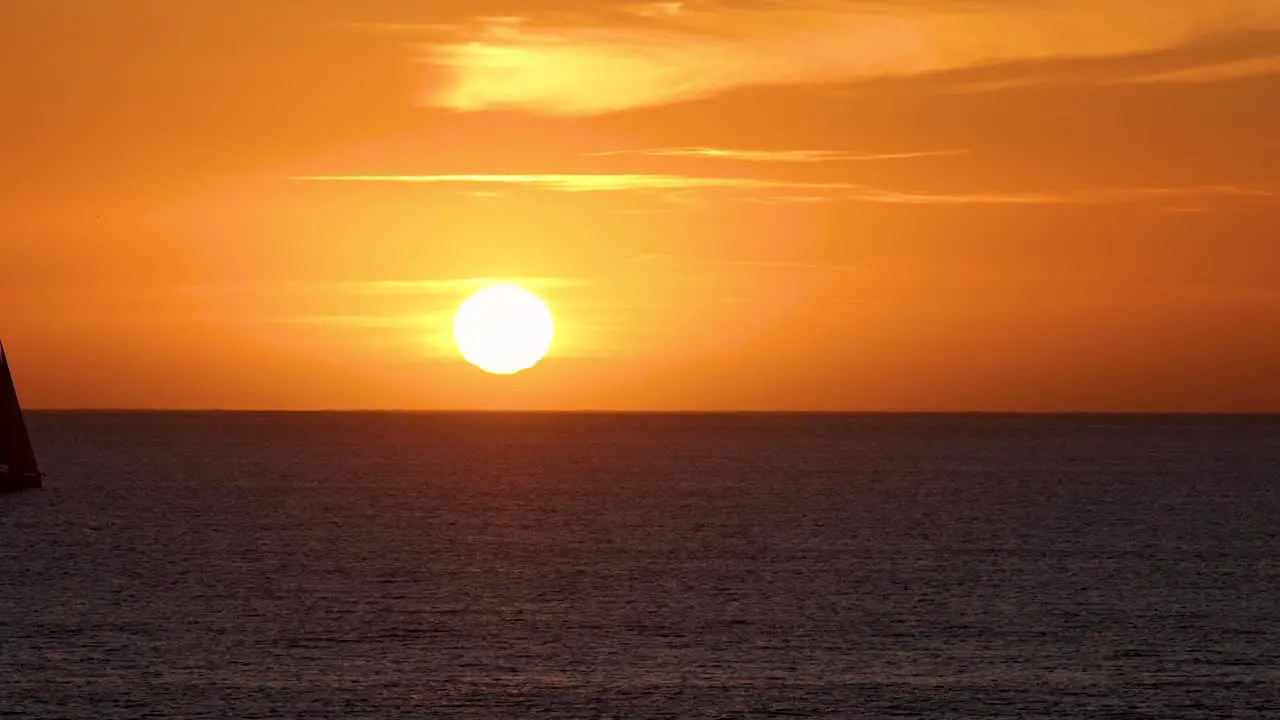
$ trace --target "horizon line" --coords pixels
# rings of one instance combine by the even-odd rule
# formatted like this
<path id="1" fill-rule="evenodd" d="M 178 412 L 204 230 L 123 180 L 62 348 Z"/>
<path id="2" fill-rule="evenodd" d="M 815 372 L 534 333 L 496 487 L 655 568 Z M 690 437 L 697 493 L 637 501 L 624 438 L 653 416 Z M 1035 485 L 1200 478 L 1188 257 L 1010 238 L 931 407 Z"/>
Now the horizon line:
<path id="1" fill-rule="evenodd" d="M 109 407 L 59 408 L 28 408 L 23 413 L 38 414 L 273 414 L 286 415 L 324 414 L 467 415 L 693 415 L 707 416 L 764 415 L 861 416 L 944 416 L 1047 417 L 1051 416 L 1112 417 L 1280 417 L 1280 409 L 1274 410 L 999 410 L 981 409 L 959 410 L 927 410 L 917 409 L 895 410 L 761 409 L 618 409 L 596 408 L 562 409 L 411 408 L 379 408 L 349 409 L 333 408 L 297 409 L 275 408 L 239 409 L 223 408 L 113 408 Z"/>

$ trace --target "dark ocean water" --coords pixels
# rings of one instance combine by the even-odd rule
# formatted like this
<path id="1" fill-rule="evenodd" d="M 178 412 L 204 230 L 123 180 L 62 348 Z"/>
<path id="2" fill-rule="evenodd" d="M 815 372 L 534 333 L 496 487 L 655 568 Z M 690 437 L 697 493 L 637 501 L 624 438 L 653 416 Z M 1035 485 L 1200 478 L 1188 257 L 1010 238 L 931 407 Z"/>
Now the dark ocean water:
<path id="1" fill-rule="evenodd" d="M 0 498 L 0 716 L 52 718 L 525 717 L 1280 718 L 1280 418 L 774 416 L 35 414 L 31 430 L 51 481 L 44 491 Z"/>

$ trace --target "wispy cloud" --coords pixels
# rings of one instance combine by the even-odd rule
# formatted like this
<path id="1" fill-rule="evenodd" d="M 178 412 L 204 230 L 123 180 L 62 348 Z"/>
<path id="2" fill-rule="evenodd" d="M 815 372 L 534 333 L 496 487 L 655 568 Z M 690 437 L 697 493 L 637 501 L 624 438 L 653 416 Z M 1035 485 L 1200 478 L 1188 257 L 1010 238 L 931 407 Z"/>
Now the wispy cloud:
<path id="1" fill-rule="evenodd" d="M 1198 199 L 1231 198 L 1262 200 L 1280 200 L 1280 186 L 1249 186 L 1224 184 L 1214 185 L 1159 187 L 1106 188 L 1078 193 L 1078 198 L 1100 202 L 1130 202 L 1154 199 Z"/>
<path id="2" fill-rule="evenodd" d="M 849 151 L 817 150 L 767 150 L 700 147 L 678 147 L 631 150 L 619 150 L 591 153 L 590 156 L 613 156 L 628 155 L 700 158 L 752 162 L 779 163 L 850 162 L 925 158 L 968 154 L 969 150 L 959 149 L 888 153 L 861 153 Z"/>
<path id="3" fill-rule="evenodd" d="M 1022 75 L 985 80 L 966 80 L 940 88 L 943 93 L 983 93 L 1036 85 L 1080 86 L 1085 85 L 1139 85 L 1211 83 L 1260 77 L 1280 74 L 1280 55 L 1265 55 L 1152 71 L 1114 70 L 1105 76 L 1096 70 L 1089 73 L 1069 72 L 1050 75 Z"/>
<path id="4" fill-rule="evenodd" d="M 591 193 L 641 191 L 658 191 L 675 200 L 688 201 L 693 191 L 742 191 L 757 194 L 751 197 L 757 200 L 784 202 L 854 201 L 880 203 L 919 204 L 944 204 L 1045 203 L 1066 201 L 1058 197 L 1034 193 L 938 194 L 891 191 L 854 183 L 789 181 L 741 177 L 709 177 L 657 174 L 596 174 L 500 175 L 488 174 L 466 175 L 448 174 L 444 175 L 334 175 L 297 177 L 297 180 L 328 182 L 405 183 L 456 185 L 493 184 L 524 187 L 529 189 L 573 193 Z"/>
<path id="5" fill-rule="evenodd" d="M 533 290 L 572 288 L 588 286 L 590 282 L 584 278 L 556 277 L 465 277 L 459 278 L 409 280 L 403 279 L 311 281 L 240 285 L 211 285 L 185 286 L 178 289 L 181 293 L 222 295 L 230 293 L 243 294 L 296 295 L 407 296 L 418 295 L 449 294 L 469 291 L 496 284 L 512 284 Z"/>
<path id="6" fill-rule="evenodd" d="M 751 189 L 822 189 L 835 190 L 856 187 L 843 183 L 778 181 L 752 178 L 730 177 L 705 177 L 659 174 L 625 174 L 453 174 L 431 175 L 343 175 L 303 176 L 294 179 L 312 181 L 381 182 L 466 185 L 487 184 L 519 186 L 564 192 L 608 192 L 636 190 Z"/>
<path id="7" fill-rule="evenodd" d="M 643 268 L 653 268 L 669 276 L 673 271 L 694 272 L 712 272 L 716 273 L 735 268 L 742 272 L 771 273 L 799 273 L 834 274 L 854 272 L 866 272 L 874 269 L 870 266 L 837 262 L 822 262 L 809 260 L 729 258 L 699 257 L 661 253 L 634 256 L 626 259 L 625 263 Z"/>
<path id="8" fill-rule="evenodd" d="M 269 324 L 292 325 L 309 325 L 348 329 L 371 330 L 385 330 L 411 328 L 417 329 L 441 325 L 451 313 L 439 312 L 432 314 L 416 314 L 396 315 L 392 314 L 374 315 L 325 315 L 267 318 L 260 321 Z"/>
<path id="9" fill-rule="evenodd" d="M 726 263 L 733 266 L 764 269 L 796 270 L 807 271 L 834 272 L 864 270 L 865 268 L 857 265 L 830 263 L 820 263 L 792 261 L 733 260 Z"/>
<path id="10" fill-rule="evenodd" d="M 590 284 L 585 279 L 556 277 L 472 277 L 466 278 L 419 280 L 387 280 L 353 281 L 330 283 L 323 286 L 333 290 L 362 294 L 391 295 L 447 293 L 476 289 L 496 284 L 512 284 L 531 289 L 546 289 L 580 287 Z"/>
<path id="11" fill-rule="evenodd" d="M 633 6 L 630 13 L 603 13 L 570 21 L 533 18 L 482 18 L 422 44 L 422 58 L 437 69 L 420 98 L 424 104 L 458 109 L 521 108 L 556 114 L 591 114 L 701 98 L 745 86 L 830 83 L 939 72 L 1012 61 L 1116 57 L 1179 47 L 1209 37 L 1237 31 L 1280 29 L 1280 0 L 920 0 L 890 4 L 879 0 L 792 0 L 760 3 L 650 3 Z M 1235 72 L 1260 71 L 1256 66 L 1242 65 Z"/>
<path id="12" fill-rule="evenodd" d="M 1275 201 L 1280 198 L 1280 187 L 1260 187 L 1225 185 L 1203 185 L 1199 186 L 1153 187 L 1103 187 L 1051 193 L 976 193 L 958 194 L 915 192 L 900 192 L 881 190 L 855 192 L 844 196 L 848 200 L 900 204 L 933 205 L 1033 204 L 1129 204 L 1164 200 L 1209 199 L 1235 199 Z"/>
<path id="13" fill-rule="evenodd" d="M 1121 83 L 1201 83 L 1244 78 L 1262 75 L 1280 73 L 1280 56 L 1269 56 L 1243 59 L 1196 67 L 1186 68 L 1125 78 Z"/>
<path id="14" fill-rule="evenodd" d="M 685 193 L 700 191 L 740 191 L 753 201 L 787 203 L 850 202 L 915 205 L 996 205 L 1101 204 L 1132 203 L 1156 200 L 1230 198 L 1264 200 L 1280 200 L 1280 188 L 1267 186 L 1211 185 L 1164 187 L 1093 188 L 1058 192 L 979 192 L 959 193 L 891 190 L 856 183 L 791 181 L 741 177 L 707 177 L 657 174 L 634 174 L 448 175 L 334 175 L 298 177 L 294 179 L 323 182 L 401 183 L 439 184 L 467 186 L 493 184 L 555 192 L 576 193 L 603 193 L 655 191 Z M 430 281 L 434 283 L 460 281 Z"/>
<path id="15" fill-rule="evenodd" d="M 623 11 L 637 16 L 649 18 L 675 18 L 687 11 L 689 3 L 683 2 L 648 2 L 623 5 Z"/>
<path id="16" fill-rule="evenodd" d="M 828 204 L 840 199 L 833 195 L 805 194 L 772 194 L 762 197 L 747 198 L 748 202 L 776 205 L 813 205 Z"/>

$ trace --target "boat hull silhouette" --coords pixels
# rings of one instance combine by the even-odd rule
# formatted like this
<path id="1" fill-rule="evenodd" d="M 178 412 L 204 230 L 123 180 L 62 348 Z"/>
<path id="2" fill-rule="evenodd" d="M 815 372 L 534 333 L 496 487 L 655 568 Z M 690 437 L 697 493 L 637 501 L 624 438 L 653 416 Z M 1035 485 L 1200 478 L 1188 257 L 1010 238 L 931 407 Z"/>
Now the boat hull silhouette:
<path id="1" fill-rule="evenodd" d="M 25 421 L 12 378 L 7 356 L 0 344 L 0 494 L 42 487 L 43 475 L 39 470 L 26 427 Z"/>
<path id="2" fill-rule="evenodd" d="M 8 493 L 41 488 L 43 484 L 43 476 L 39 473 L 21 473 L 5 472 L 0 469 L 0 493 Z"/>

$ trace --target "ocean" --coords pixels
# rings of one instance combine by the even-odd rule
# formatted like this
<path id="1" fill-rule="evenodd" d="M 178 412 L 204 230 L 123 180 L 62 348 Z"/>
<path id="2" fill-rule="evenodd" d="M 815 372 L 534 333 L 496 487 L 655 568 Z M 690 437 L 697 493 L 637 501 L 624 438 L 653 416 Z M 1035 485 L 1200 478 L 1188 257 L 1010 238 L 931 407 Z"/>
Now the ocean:
<path id="1" fill-rule="evenodd" d="M 829 415 L 30 413 L 29 425 L 48 483 L 42 491 L 0 497 L 0 716 L 23 718 L 774 718 L 1280 718 L 1280 417 Z"/>

